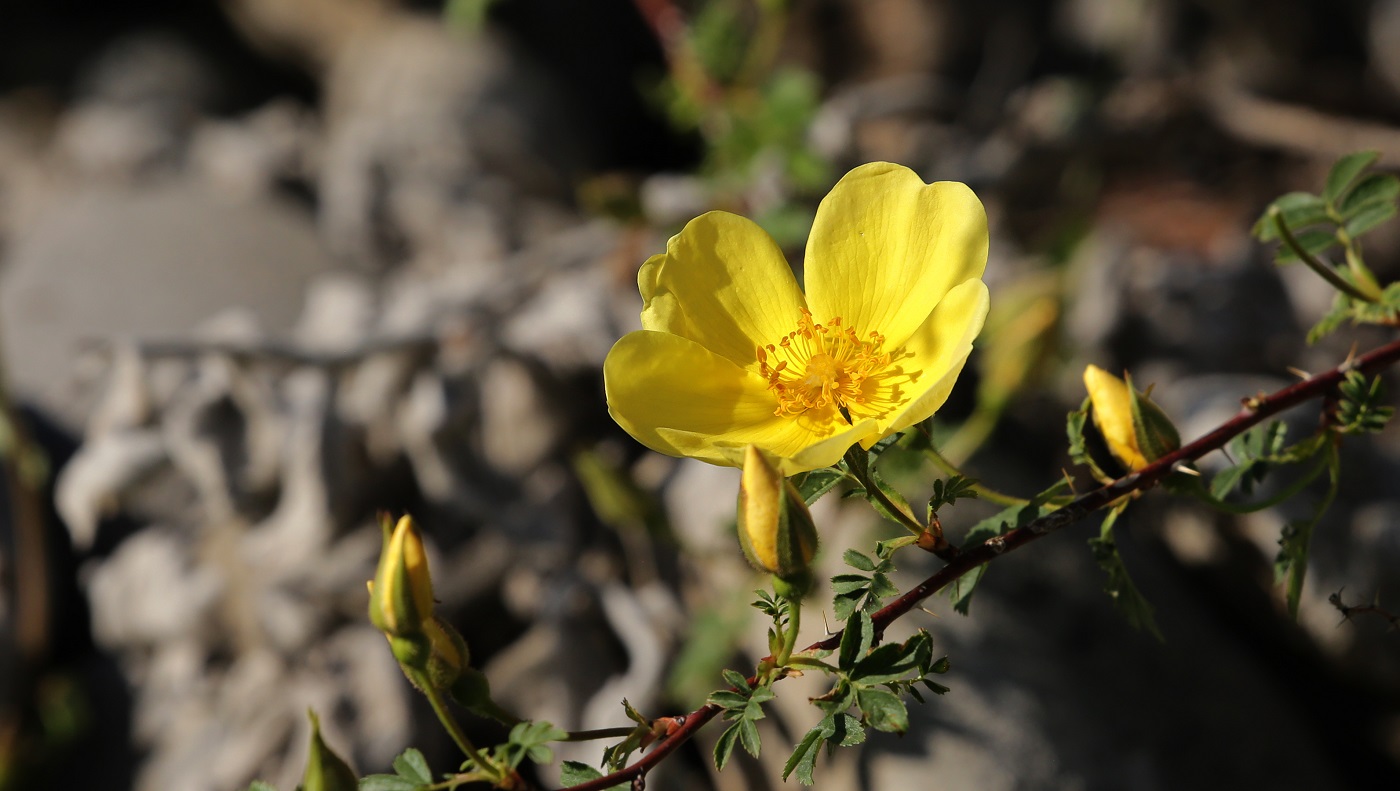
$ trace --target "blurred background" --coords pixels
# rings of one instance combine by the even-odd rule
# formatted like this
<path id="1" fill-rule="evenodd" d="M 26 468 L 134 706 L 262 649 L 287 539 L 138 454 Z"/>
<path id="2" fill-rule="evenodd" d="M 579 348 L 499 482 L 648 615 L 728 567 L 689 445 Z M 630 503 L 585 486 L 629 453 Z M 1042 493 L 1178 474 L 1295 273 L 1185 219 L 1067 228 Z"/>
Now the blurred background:
<path id="1" fill-rule="evenodd" d="M 1390 336 L 1350 328 L 1313 347 L 1303 337 L 1332 302 L 1329 287 L 1303 268 L 1279 268 L 1247 232 L 1267 202 L 1288 189 L 1317 190 L 1336 157 L 1363 148 L 1400 163 L 1400 2 L 1391 0 L 661 0 L 5 0 L 0 3 L 0 444 L 6 475 L 0 506 L 0 789 L 240 790 L 256 777 L 290 790 L 302 773 L 309 706 L 320 713 L 326 739 L 363 773 L 380 772 L 409 744 L 445 772 L 459 759 L 363 614 L 384 511 L 413 513 L 429 537 L 437 595 L 506 706 L 571 729 L 624 725 L 623 697 L 652 717 L 693 709 L 729 667 L 752 667 L 767 625 L 746 605 L 762 581 L 743 564 L 732 530 L 736 472 L 646 453 L 607 418 L 600 365 L 613 340 L 637 326 L 636 268 L 691 216 L 718 207 L 758 219 L 798 263 L 817 199 L 852 165 L 885 159 L 974 187 L 990 214 L 993 317 L 935 431 L 946 454 L 995 488 L 1027 496 L 1062 476 L 1065 412 L 1081 402 L 1084 364 L 1131 369 L 1191 439 L 1233 413 L 1240 398 L 1289 383 L 1288 366 L 1316 372 Z M 1344 621 L 1327 597 L 1400 609 L 1400 433 L 1347 442 L 1342 493 L 1318 529 L 1298 623 L 1288 620 L 1271 575 L 1281 527 L 1311 510 L 1319 493 L 1237 520 L 1150 493 L 1119 524 L 1124 559 L 1156 611 L 1166 643 L 1132 629 L 1112 607 L 1080 525 L 993 565 L 966 618 L 938 597 L 900 626 L 928 628 L 952 662 L 948 694 L 912 709 L 912 731 L 820 760 L 819 787 L 834 789 L 1348 789 L 1400 787 L 1400 634 L 1381 616 Z M 816 721 L 800 682 L 786 682 L 764 725 L 764 753 L 712 771 L 713 727 L 651 775 L 653 789 L 775 789 L 790 744 Z M 823 574 L 839 572 L 839 549 L 895 534 L 860 507 L 822 501 Z M 1384 283 L 1400 276 L 1400 234 L 1386 226 L 1368 237 L 1367 258 Z M 992 509 L 974 501 L 942 514 L 954 539 Z M 910 460 L 899 482 L 914 501 L 936 474 Z M 902 585 L 932 572 L 930 559 L 900 555 Z M 601 745 L 561 745 L 561 757 L 597 763 Z M 1315 404 L 1291 417 L 1298 433 L 1316 424 Z M 472 724 L 481 743 L 502 739 L 495 725 Z"/>

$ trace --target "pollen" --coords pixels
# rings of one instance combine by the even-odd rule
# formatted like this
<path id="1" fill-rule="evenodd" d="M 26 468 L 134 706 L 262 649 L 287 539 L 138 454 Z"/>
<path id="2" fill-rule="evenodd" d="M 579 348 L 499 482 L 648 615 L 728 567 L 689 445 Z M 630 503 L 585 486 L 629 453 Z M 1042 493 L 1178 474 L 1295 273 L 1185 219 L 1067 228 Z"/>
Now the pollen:
<path id="1" fill-rule="evenodd" d="M 844 326 L 841 317 L 834 317 L 824 324 L 815 323 L 811 313 L 803 308 L 796 329 L 775 342 L 758 347 L 756 353 L 760 373 L 778 402 L 774 414 L 778 416 L 795 416 L 811 409 L 833 406 L 847 416 L 853 412 L 868 412 L 872 397 L 868 383 L 890 366 L 891 355 L 883 350 L 884 336 L 873 331 L 863 338 L 852 328 Z"/>

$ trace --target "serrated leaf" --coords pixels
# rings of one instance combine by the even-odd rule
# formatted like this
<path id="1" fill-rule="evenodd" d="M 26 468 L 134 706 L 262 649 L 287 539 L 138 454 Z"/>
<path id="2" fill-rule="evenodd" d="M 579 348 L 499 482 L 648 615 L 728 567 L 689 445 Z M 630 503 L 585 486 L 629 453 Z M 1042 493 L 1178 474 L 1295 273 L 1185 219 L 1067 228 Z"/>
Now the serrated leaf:
<path id="1" fill-rule="evenodd" d="M 907 707 L 897 695 L 885 689 L 868 687 L 863 687 L 857 690 L 857 705 L 864 715 L 865 723 L 882 732 L 901 733 L 907 732 L 909 724 Z"/>
<path id="2" fill-rule="evenodd" d="M 879 473 L 872 467 L 869 471 L 870 479 L 884 496 L 884 500 L 867 494 L 866 498 L 878 513 L 891 522 L 904 527 L 908 521 L 917 522 L 912 509 L 904 496 L 880 477 Z M 886 504 L 885 500 L 892 504 L 893 509 Z M 901 520 L 901 515 L 907 518 Z"/>
<path id="3" fill-rule="evenodd" d="M 843 621 L 850 617 L 858 608 L 860 602 L 865 596 L 866 590 L 863 588 L 857 591 L 839 594 L 833 600 L 833 611 L 836 618 Z"/>
<path id="4" fill-rule="evenodd" d="M 1116 607 L 1132 626 L 1149 632 L 1160 641 L 1165 641 L 1156 624 L 1151 606 L 1135 587 L 1113 540 L 1113 528 L 1124 507 L 1120 506 L 1109 511 L 1104 518 L 1100 531 L 1100 536 L 1089 540 L 1089 544 L 1097 563 L 1106 575 L 1104 587 Z"/>
<path id="5" fill-rule="evenodd" d="M 732 710 L 737 709 L 741 710 L 747 706 L 748 698 L 744 695 L 732 691 L 724 690 L 711 693 L 707 699 L 708 704 L 719 706 L 721 708 Z"/>
<path id="6" fill-rule="evenodd" d="M 871 578 L 856 574 L 842 574 L 831 578 L 833 592 L 837 594 L 846 594 L 858 591 L 864 592 L 871 585 Z"/>
<path id="7" fill-rule="evenodd" d="M 742 674 L 731 669 L 726 669 L 722 671 L 722 676 L 728 684 L 741 692 L 746 693 L 750 692 L 750 687 L 746 677 Z"/>
<path id="8" fill-rule="evenodd" d="M 785 763 L 782 778 L 785 782 L 793 773 L 802 785 L 809 786 L 813 785 L 813 772 L 816 758 L 823 742 L 835 733 L 836 727 L 833 716 L 828 715 L 804 736 Z"/>
<path id="9" fill-rule="evenodd" d="M 420 784 L 429 784 L 433 782 L 432 773 L 422 753 L 416 749 L 410 748 L 394 759 L 392 766 L 397 774 L 402 777 Z"/>
<path id="10" fill-rule="evenodd" d="M 873 641 L 874 630 L 873 623 L 868 613 L 857 611 L 847 617 L 838 652 L 838 667 L 844 670 L 852 668 L 857 661 L 868 652 Z"/>
<path id="11" fill-rule="evenodd" d="M 1343 196 L 1363 171 L 1380 158 L 1377 151 L 1362 151 L 1347 155 L 1338 160 L 1329 172 L 1322 197 L 1329 203 L 1334 204 Z"/>
<path id="12" fill-rule="evenodd" d="M 866 684 L 880 684 L 898 680 L 919 668 L 913 657 L 906 656 L 905 646 L 897 644 L 886 644 L 877 647 L 857 662 L 850 672 L 851 680 Z"/>
<path id="13" fill-rule="evenodd" d="M 740 723 L 736 723 L 725 730 L 717 740 L 713 752 L 713 758 L 717 770 L 723 770 L 732 755 L 734 747 L 737 743 L 740 735 Z"/>
<path id="14" fill-rule="evenodd" d="M 794 477 L 794 485 L 807 504 L 811 505 L 838 485 L 847 477 L 846 473 L 834 468 L 823 468 L 803 473 Z"/>
<path id="15" fill-rule="evenodd" d="M 740 728 L 740 742 L 746 751 L 753 757 L 759 757 L 761 748 L 760 737 L 755 720 L 750 718 L 743 718 L 738 724 Z"/>
<path id="16" fill-rule="evenodd" d="M 1350 218 L 1361 210 L 1373 204 L 1384 203 L 1394 203 L 1400 196 L 1400 179 L 1389 173 L 1371 173 L 1362 178 L 1340 204 L 1338 209 L 1343 218 Z"/>
<path id="17" fill-rule="evenodd" d="M 875 562 L 867 556 L 853 549 L 847 549 L 843 555 L 843 561 L 848 565 L 862 571 L 869 572 L 873 571 L 876 566 Z"/>
<path id="18" fill-rule="evenodd" d="M 871 577 L 870 596 L 870 602 L 878 608 L 882 599 L 889 598 L 899 593 L 898 589 L 889 578 L 886 574 L 877 572 Z"/>
<path id="19" fill-rule="evenodd" d="M 833 718 L 835 728 L 829 740 L 843 747 L 856 746 L 866 741 L 865 728 L 855 716 L 842 712 Z"/>
<path id="20" fill-rule="evenodd" d="M 1347 221 L 1345 228 L 1348 234 L 1353 238 L 1359 237 L 1395 216 L 1397 212 L 1397 207 L 1395 203 L 1378 203 L 1363 208 Z"/>

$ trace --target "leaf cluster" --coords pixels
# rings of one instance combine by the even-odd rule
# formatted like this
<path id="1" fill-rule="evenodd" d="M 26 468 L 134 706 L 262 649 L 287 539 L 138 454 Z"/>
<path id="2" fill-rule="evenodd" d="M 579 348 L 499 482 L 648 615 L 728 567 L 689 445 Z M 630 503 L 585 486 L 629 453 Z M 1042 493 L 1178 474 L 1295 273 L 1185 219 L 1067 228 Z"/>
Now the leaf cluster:
<path id="1" fill-rule="evenodd" d="M 908 710 L 900 694 L 908 694 L 923 703 L 919 684 L 940 695 L 949 689 L 927 677 L 947 672 L 949 665 L 946 657 L 934 660 L 931 636 L 922 629 L 904 642 L 877 645 L 874 624 L 868 613 L 856 610 L 848 617 L 837 654 L 836 681 L 831 690 L 812 702 L 825 715 L 799 742 L 784 767 L 783 780 L 794 774 L 802 785 L 812 785 L 815 762 L 824 745 L 830 753 L 836 746 L 851 746 L 865 742 L 867 729 L 903 734 L 909 727 Z"/>
<path id="2" fill-rule="evenodd" d="M 879 609 L 883 600 L 898 594 L 898 588 L 894 585 L 889 576 L 894 570 L 891 545 L 884 545 L 878 548 L 875 559 L 853 549 L 847 550 L 842 557 L 847 565 L 862 573 L 847 573 L 836 575 L 831 579 L 834 596 L 833 605 L 835 615 L 838 619 L 847 620 L 856 611 L 870 613 Z"/>
<path id="3" fill-rule="evenodd" d="M 1382 404 L 1384 389 L 1379 375 L 1369 381 L 1361 372 L 1353 370 L 1348 372 L 1339 389 L 1341 396 L 1336 411 L 1336 430 L 1345 434 L 1377 433 L 1383 430 L 1394 414 L 1394 407 Z"/>
<path id="4" fill-rule="evenodd" d="M 1390 173 L 1366 172 L 1380 157 L 1375 151 L 1353 153 L 1340 159 L 1329 172 L 1322 195 L 1293 191 L 1273 201 L 1253 227 L 1253 234 L 1262 241 L 1283 241 L 1274 258 L 1280 264 L 1304 261 L 1336 284 L 1340 289 L 1331 310 L 1308 333 L 1309 344 L 1338 329 L 1344 322 L 1394 324 L 1400 317 L 1400 283 L 1381 289 L 1362 261 L 1359 238 L 1395 216 L 1400 209 L 1400 179 Z M 1338 252 L 1343 256 L 1346 266 L 1334 268 L 1318 260 L 1319 256 Z"/>
<path id="5" fill-rule="evenodd" d="M 434 784 L 433 775 L 422 753 L 416 749 L 410 747 L 394 759 L 392 766 L 395 774 L 377 774 L 364 777 L 359 782 L 359 791 L 416 791 Z"/>
<path id="6" fill-rule="evenodd" d="M 713 756 L 717 770 L 723 770 L 732 754 L 735 744 L 742 744 L 744 750 L 754 757 L 758 757 L 760 753 L 760 738 L 756 723 L 765 716 L 761 706 L 775 697 L 770 683 L 752 685 L 738 672 L 725 669 L 723 676 L 733 689 L 717 691 L 711 694 L 706 702 L 722 709 L 722 718 L 733 723 L 721 734 L 714 747 Z"/>

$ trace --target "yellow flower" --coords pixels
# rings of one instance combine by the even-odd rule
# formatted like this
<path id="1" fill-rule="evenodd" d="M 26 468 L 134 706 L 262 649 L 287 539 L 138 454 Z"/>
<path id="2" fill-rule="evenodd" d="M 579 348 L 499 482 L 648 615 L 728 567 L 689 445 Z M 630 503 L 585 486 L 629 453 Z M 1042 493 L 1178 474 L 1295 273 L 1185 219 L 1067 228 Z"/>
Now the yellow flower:
<path id="1" fill-rule="evenodd" d="M 434 605 L 431 580 L 422 539 L 411 517 L 404 515 L 390 533 L 385 522 L 385 540 L 374 580 L 369 583 L 370 595 L 369 616 L 372 623 L 379 629 L 392 637 L 403 637 L 423 634 L 425 622 L 431 618 Z"/>
<path id="2" fill-rule="evenodd" d="M 857 441 L 865 448 L 932 415 L 946 400 L 982 326 L 989 305 L 982 277 L 989 238 L 984 209 L 970 189 L 957 182 L 925 183 L 907 167 L 873 162 L 847 173 L 819 205 L 805 254 L 805 295 L 774 241 L 752 221 L 720 211 L 695 218 L 639 271 L 638 282 L 643 300 L 642 329 L 618 340 L 603 365 L 610 414 L 631 435 L 654 451 L 740 467 L 750 444 L 772 457 L 783 476 L 832 465 Z"/>
<path id="3" fill-rule="evenodd" d="M 1145 396 L 1131 389 L 1130 380 L 1126 381 L 1090 364 L 1084 371 L 1084 383 L 1090 399 L 1094 423 L 1103 437 L 1111 453 L 1130 470 L 1138 470 L 1179 447 L 1180 441 L 1176 429 L 1158 406 Z"/>

